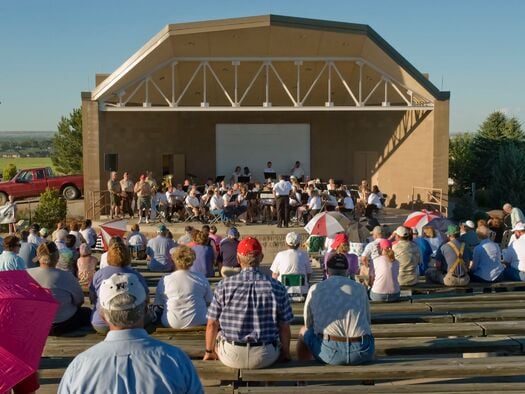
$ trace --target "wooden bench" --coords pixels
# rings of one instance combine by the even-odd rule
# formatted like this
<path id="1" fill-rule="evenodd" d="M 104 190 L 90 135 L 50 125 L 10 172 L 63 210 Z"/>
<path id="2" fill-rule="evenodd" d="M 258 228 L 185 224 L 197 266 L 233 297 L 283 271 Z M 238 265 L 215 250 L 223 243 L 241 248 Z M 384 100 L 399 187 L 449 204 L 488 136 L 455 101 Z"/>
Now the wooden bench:
<path id="1" fill-rule="evenodd" d="M 374 364 L 357 366 L 337 366 L 321 365 L 315 362 L 292 362 L 284 364 L 276 364 L 268 368 L 257 370 L 241 370 L 240 375 L 241 381 L 265 382 L 309 381 L 316 382 L 356 381 L 369 380 L 388 380 L 392 381 L 408 379 L 433 378 L 442 379 L 478 377 L 521 376 L 525 367 L 525 356 L 510 356 L 512 357 L 460 358 L 446 358 L 426 360 L 404 361 L 394 361 L 387 359 L 378 359 Z"/>

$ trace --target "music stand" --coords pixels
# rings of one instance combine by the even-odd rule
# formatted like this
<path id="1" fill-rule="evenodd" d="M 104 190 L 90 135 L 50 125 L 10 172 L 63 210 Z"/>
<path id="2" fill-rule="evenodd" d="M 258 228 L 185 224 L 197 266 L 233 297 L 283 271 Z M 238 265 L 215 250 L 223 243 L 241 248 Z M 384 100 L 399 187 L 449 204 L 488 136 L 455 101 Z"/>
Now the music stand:
<path id="1" fill-rule="evenodd" d="M 239 176 L 238 178 L 238 182 L 241 183 L 242 183 L 246 184 L 250 182 L 250 177 L 248 176 Z"/>
<path id="2" fill-rule="evenodd" d="M 269 179 L 273 179 L 272 180 L 277 178 L 276 173 L 277 172 L 264 172 L 264 178 L 265 180 Z"/>
<path id="3" fill-rule="evenodd" d="M 215 183 L 219 183 L 223 181 L 225 178 L 225 176 L 217 176 L 215 180 Z"/>

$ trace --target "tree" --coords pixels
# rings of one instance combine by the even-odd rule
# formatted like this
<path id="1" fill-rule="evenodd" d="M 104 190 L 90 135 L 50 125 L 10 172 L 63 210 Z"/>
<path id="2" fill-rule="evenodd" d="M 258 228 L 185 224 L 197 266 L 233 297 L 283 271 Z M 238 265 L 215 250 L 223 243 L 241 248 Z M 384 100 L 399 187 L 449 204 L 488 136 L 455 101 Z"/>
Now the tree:
<path id="1" fill-rule="evenodd" d="M 58 190 L 46 188 L 48 189 L 40 195 L 39 204 L 35 211 L 35 222 L 39 223 L 43 227 L 54 228 L 58 222 L 63 220 L 66 218 L 67 210 L 67 202 L 60 194 Z"/>
<path id="2" fill-rule="evenodd" d="M 491 186 L 493 179 L 493 174 L 492 170 L 497 160 L 497 155 L 501 145 L 509 143 L 521 146 L 525 143 L 525 136 L 521 128 L 521 125 L 516 118 L 507 118 L 501 111 L 496 111 L 488 116 L 486 120 L 481 125 L 471 144 L 471 153 L 472 157 L 471 168 L 471 181 L 476 183 L 476 188 L 486 188 Z"/>
<path id="3" fill-rule="evenodd" d="M 17 168 L 15 164 L 11 163 L 10 163 L 6 165 L 6 166 L 3 170 L 3 180 L 6 181 L 12 179 L 17 172 Z"/>
<path id="4" fill-rule="evenodd" d="M 78 173 L 82 171 L 82 117 L 80 108 L 76 108 L 68 117 L 62 117 L 58 125 L 58 131 L 53 140 L 53 147 L 51 157 L 53 164 L 57 171 L 66 174 Z"/>
<path id="5" fill-rule="evenodd" d="M 500 146 L 493 169 L 492 176 L 493 180 L 491 188 L 492 203 L 496 206 L 501 206 L 507 202 L 517 206 L 525 206 L 525 194 L 522 193 L 525 188 L 525 155 L 525 151 L 522 146 L 508 142 Z"/>
<path id="6" fill-rule="evenodd" d="M 472 163 L 473 159 L 472 154 L 472 147 L 473 135 L 470 133 L 463 133 L 461 134 L 457 134 L 450 138 L 449 149 L 449 172 L 450 176 L 454 181 L 454 189 L 460 193 L 471 186 L 472 178 L 472 169 L 473 171 Z"/>

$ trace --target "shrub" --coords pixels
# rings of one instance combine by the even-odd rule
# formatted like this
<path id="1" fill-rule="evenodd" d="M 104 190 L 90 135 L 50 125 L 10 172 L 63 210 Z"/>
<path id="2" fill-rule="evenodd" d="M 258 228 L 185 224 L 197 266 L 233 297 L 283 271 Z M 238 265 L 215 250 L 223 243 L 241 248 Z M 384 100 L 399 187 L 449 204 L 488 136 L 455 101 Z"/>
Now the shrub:
<path id="1" fill-rule="evenodd" d="M 506 143 L 500 147 L 497 155 L 497 159 L 493 168 L 492 176 L 493 181 L 490 187 L 492 196 L 492 202 L 494 206 L 501 207 L 503 203 L 509 202 L 513 205 L 523 207 L 525 203 L 525 195 L 522 190 L 525 190 L 525 173 L 522 168 L 525 168 L 525 150 L 519 145 L 510 143 Z"/>
<path id="2" fill-rule="evenodd" d="M 3 170 L 3 180 L 6 181 L 12 179 L 17 172 L 17 168 L 15 164 L 11 163 L 10 163 L 6 165 L 6 166 Z"/>
<path id="3" fill-rule="evenodd" d="M 65 220 L 67 212 L 67 204 L 64 198 L 60 194 L 58 190 L 46 188 L 46 191 L 41 194 L 39 204 L 35 211 L 34 220 L 43 227 L 54 228 L 59 221 Z"/>
<path id="4" fill-rule="evenodd" d="M 472 200 L 472 196 L 469 194 L 465 194 L 457 201 L 454 207 L 453 212 L 453 218 L 457 221 L 461 221 L 474 218 L 473 215 L 476 208 Z"/>

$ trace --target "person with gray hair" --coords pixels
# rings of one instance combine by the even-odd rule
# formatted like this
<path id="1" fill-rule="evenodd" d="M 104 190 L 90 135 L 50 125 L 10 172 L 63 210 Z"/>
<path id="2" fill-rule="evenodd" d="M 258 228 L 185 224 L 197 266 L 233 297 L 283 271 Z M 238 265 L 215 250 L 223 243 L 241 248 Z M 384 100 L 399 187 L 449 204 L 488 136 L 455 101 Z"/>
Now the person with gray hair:
<path id="1" fill-rule="evenodd" d="M 143 328 L 146 311 L 147 295 L 137 276 L 130 273 L 117 273 L 102 282 L 100 290 L 100 298 L 101 312 L 110 329 L 105 340 L 76 356 L 65 372 L 58 388 L 58 393 L 97 393 L 101 392 L 136 393 L 156 392 L 177 393 L 203 393 L 203 389 L 193 365 L 187 355 L 176 347 L 152 338 Z"/>
<path id="2" fill-rule="evenodd" d="M 504 221 L 508 228 L 515 228 L 518 223 L 524 223 L 525 225 L 525 216 L 520 208 L 516 207 L 514 207 L 509 203 L 505 203 L 502 208 L 504 212 L 505 216 Z M 510 215 L 510 223 L 508 223 L 508 219 L 507 219 Z"/>

